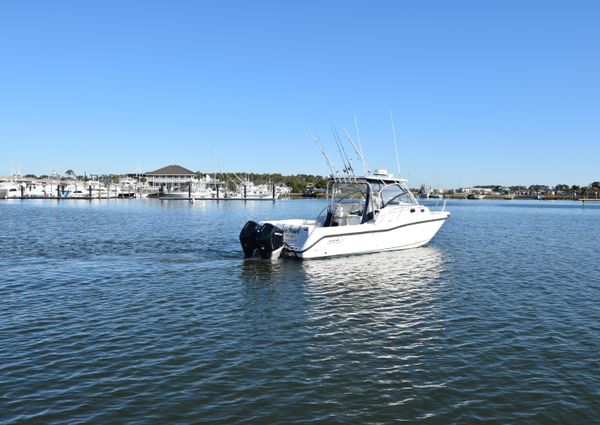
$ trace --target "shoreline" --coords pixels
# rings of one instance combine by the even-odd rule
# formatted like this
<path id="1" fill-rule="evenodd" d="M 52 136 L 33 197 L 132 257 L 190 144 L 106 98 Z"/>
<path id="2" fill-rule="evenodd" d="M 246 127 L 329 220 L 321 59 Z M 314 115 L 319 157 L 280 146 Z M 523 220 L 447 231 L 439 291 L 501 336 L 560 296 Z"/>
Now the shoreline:
<path id="1" fill-rule="evenodd" d="M 78 201 L 109 200 L 133 200 L 146 199 L 162 201 L 247 201 L 274 202 L 282 200 L 324 199 L 326 196 L 307 196 L 303 194 L 295 193 L 290 193 L 288 196 L 280 198 L 243 198 L 225 197 L 213 198 L 201 197 L 197 198 L 187 197 L 180 198 L 158 197 L 154 198 L 142 197 L 64 197 L 48 196 L 50 197 L 12 197 L 0 198 L 0 201 L 7 200 L 19 200 L 23 201 L 36 200 Z M 487 195 L 482 199 L 471 199 L 466 196 L 460 195 L 449 195 L 442 198 L 426 198 L 431 201 L 435 199 L 475 201 L 498 200 L 508 201 L 515 200 L 517 201 L 522 200 L 554 201 L 596 202 L 600 202 L 600 198 L 566 197 L 557 197 L 540 199 L 534 196 L 526 195 L 517 195 L 511 198 L 500 195 Z M 419 200 L 424 199 L 414 196 Z"/>

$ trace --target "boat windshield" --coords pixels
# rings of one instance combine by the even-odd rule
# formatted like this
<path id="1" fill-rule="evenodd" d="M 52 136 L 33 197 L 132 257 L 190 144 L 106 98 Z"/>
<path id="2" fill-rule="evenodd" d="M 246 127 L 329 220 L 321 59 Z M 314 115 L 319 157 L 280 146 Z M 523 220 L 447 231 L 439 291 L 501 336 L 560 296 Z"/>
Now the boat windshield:
<path id="1" fill-rule="evenodd" d="M 350 202 L 363 200 L 366 198 L 368 191 L 368 184 L 364 183 L 350 182 L 352 183 L 343 183 L 337 182 L 333 185 L 332 192 L 332 199 L 335 202 Z"/>
<path id="2" fill-rule="evenodd" d="M 373 220 L 381 209 L 389 205 L 418 205 L 417 201 L 403 182 L 389 182 L 377 180 L 361 181 L 331 181 L 328 187 L 328 201 L 327 215 L 323 222 L 323 226 L 340 226 L 362 224 Z"/>
<path id="3" fill-rule="evenodd" d="M 413 205 L 418 204 L 414 197 L 406 186 L 402 184 L 395 183 L 384 186 L 379 193 L 382 203 L 382 207 L 389 205 Z"/>
<path id="4" fill-rule="evenodd" d="M 337 181 L 330 183 L 328 194 L 329 199 L 328 216 L 325 222 L 325 226 L 339 226 L 360 224 L 369 219 L 368 215 L 371 210 L 369 203 L 370 187 L 368 183 L 355 181 L 349 182 L 343 182 Z"/>

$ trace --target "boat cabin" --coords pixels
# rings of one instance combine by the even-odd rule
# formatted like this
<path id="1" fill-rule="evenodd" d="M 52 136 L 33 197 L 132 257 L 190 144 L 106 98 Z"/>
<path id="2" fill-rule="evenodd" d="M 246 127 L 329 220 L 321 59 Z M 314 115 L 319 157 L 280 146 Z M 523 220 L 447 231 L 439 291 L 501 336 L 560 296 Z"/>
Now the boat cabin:
<path id="1" fill-rule="evenodd" d="M 393 178 L 384 170 L 376 170 L 374 174 L 366 177 L 333 177 L 328 184 L 327 193 L 328 204 L 326 217 L 323 223 L 324 227 L 340 226 L 362 224 L 372 221 L 381 210 L 389 206 L 411 206 L 418 205 L 418 203 L 406 185 L 406 180 Z"/>

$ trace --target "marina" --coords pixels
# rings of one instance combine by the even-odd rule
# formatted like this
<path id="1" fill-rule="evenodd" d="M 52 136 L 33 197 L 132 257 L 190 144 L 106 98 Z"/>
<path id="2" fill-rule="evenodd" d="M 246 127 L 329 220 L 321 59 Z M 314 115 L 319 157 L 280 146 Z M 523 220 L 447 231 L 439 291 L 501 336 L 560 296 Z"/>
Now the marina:
<path id="1" fill-rule="evenodd" d="M 291 189 L 284 185 L 273 182 L 269 184 L 255 184 L 248 179 L 236 177 L 240 181 L 234 184 L 220 180 L 208 174 L 201 175 L 178 165 L 171 165 L 143 174 L 119 176 L 105 176 L 88 179 L 84 176 L 80 179 L 67 172 L 64 177 L 54 173 L 49 177 L 42 178 L 22 177 L 16 174 L 0 182 L 0 199 L 19 199 L 24 200 L 35 199 L 72 200 L 153 198 L 163 200 L 275 200 L 289 196 Z"/>

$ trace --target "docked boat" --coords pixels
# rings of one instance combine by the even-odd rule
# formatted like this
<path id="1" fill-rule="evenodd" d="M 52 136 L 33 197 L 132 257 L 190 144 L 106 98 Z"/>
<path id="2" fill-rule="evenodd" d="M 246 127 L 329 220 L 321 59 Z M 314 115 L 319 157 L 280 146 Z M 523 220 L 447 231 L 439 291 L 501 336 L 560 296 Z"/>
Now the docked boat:
<path id="1" fill-rule="evenodd" d="M 22 196 L 23 187 L 21 184 L 12 182 L 6 182 L 4 183 L 0 183 L 0 189 L 3 198 L 18 198 Z"/>
<path id="2" fill-rule="evenodd" d="M 255 184 L 251 180 L 238 177 L 239 182 L 236 186 L 235 192 L 229 193 L 227 197 L 232 198 L 252 200 L 275 200 L 289 195 L 292 189 L 284 185 L 271 183 L 272 184 Z"/>
<path id="3" fill-rule="evenodd" d="M 45 185 L 40 182 L 32 182 L 26 185 L 26 189 L 24 195 L 30 198 L 45 198 L 50 196 L 47 189 L 46 189 Z"/>
<path id="4" fill-rule="evenodd" d="M 332 177 L 328 183 L 327 194 L 327 205 L 316 219 L 302 219 L 270 220 L 258 222 L 247 221 L 240 234 L 240 241 L 246 258 L 255 257 L 266 259 L 276 257 L 289 257 L 301 259 L 308 259 L 406 249 L 419 247 L 428 243 L 438 231 L 449 216 L 443 205 L 440 211 L 432 211 L 426 206 L 419 204 L 408 188 L 405 180 L 395 178 L 385 170 L 376 170 L 373 174 L 365 177 Z"/>
<path id="5" fill-rule="evenodd" d="M 470 193 L 467 197 L 467 199 L 478 200 L 480 200 L 485 198 L 485 194 L 479 193 Z"/>

